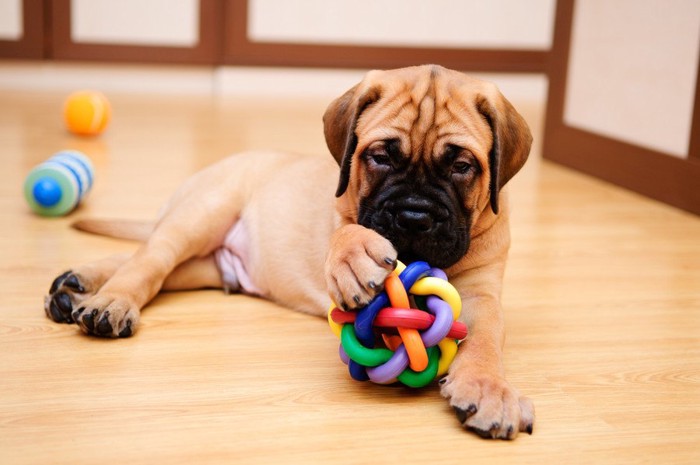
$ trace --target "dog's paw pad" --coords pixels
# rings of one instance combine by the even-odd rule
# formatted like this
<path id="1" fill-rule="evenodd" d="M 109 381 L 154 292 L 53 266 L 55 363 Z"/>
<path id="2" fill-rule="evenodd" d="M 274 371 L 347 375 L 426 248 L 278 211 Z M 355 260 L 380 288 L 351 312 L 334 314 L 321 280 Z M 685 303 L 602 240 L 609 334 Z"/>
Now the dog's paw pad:
<path id="1" fill-rule="evenodd" d="M 59 288 L 63 283 L 66 279 L 72 272 L 73 271 L 69 270 L 60 275 L 54 279 L 50 287 L 49 294 L 53 294 L 57 292 Z"/>

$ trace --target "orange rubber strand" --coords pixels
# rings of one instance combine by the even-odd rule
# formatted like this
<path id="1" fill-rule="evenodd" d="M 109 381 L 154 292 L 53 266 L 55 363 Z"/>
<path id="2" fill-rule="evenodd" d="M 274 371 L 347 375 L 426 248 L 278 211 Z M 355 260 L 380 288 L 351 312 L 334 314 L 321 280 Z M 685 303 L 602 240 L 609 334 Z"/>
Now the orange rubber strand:
<path id="1" fill-rule="evenodd" d="M 388 348 L 392 351 L 396 351 L 402 342 L 402 340 L 400 336 L 384 334 L 382 334 L 382 337 L 387 348 Z"/>
<path id="2" fill-rule="evenodd" d="M 398 328 L 409 358 L 409 365 L 411 369 L 417 372 L 421 372 L 427 368 L 429 361 L 428 355 L 419 333 L 416 329 Z"/>
<path id="3" fill-rule="evenodd" d="M 418 372 L 425 370 L 429 362 L 428 355 L 421 339 L 418 331 L 414 329 L 398 327 L 398 331 L 408 354 L 411 369 Z M 401 308 L 410 309 L 410 302 L 406 291 L 398 276 L 393 273 L 385 280 L 385 289 L 389 297 L 391 304 L 394 308 Z"/>

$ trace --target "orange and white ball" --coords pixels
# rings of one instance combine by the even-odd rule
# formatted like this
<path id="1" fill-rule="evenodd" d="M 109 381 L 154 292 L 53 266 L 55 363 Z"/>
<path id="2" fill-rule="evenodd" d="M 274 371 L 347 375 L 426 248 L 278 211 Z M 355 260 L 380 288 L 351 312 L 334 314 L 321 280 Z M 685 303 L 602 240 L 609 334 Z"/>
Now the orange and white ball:
<path id="1" fill-rule="evenodd" d="M 80 91 L 70 94 L 64 103 L 64 118 L 68 130 L 75 134 L 85 136 L 94 136 L 102 133 L 110 121 L 111 113 L 111 107 L 109 101 L 102 93 L 94 91 Z"/>

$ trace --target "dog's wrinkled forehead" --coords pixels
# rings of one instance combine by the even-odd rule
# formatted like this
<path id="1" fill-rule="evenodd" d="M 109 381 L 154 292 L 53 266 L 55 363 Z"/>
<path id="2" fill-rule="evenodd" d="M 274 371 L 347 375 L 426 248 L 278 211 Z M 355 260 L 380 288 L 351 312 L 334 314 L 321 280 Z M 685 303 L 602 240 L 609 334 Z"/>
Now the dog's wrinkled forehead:
<path id="1" fill-rule="evenodd" d="M 436 66 L 425 66 L 387 71 L 370 72 L 361 85 L 377 90 L 376 98 L 362 113 L 357 122 L 358 153 L 376 140 L 399 139 L 402 153 L 412 156 L 416 162 L 419 158 L 427 158 L 443 152 L 446 145 L 451 144 L 470 149 L 478 158 L 485 160 L 492 142 L 492 133 L 488 123 L 479 112 L 477 102 L 484 85 L 482 81 Z"/>
<path id="2" fill-rule="evenodd" d="M 348 189 L 351 179 L 360 182 L 360 163 L 353 162 L 373 144 L 383 141 L 399 142 L 402 156 L 411 157 L 410 163 L 418 161 L 430 166 L 432 160 L 445 159 L 456 150 L 474 157 L 487 185 L 494 214 L 498 212 L 498 196 L 501 189 L 524 164 L 529 154 L 532 137 L 526 122 L 493 84 L 473 78 L 459 72 L 432 65 L 393 70 L 369 72 L 363 80 L 331 103 L 324 114 L 324 133 L 329 150 L 341 168 L 336 196 L 340 198 Z"/>

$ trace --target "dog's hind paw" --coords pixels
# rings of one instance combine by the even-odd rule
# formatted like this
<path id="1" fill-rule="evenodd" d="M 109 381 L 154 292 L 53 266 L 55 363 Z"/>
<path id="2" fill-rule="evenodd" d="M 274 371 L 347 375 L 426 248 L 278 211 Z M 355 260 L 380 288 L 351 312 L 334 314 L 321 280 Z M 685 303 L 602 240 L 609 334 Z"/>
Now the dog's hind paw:
<path id="1" fill-rule="evenodd" d="M 54 321 L 60 323 L 75 323 L 73 315 L 74 311 L 86 297 L 92 294 L 83 283 L 84 282 L 79 275 L 70 270 L 56 277 L 50 287 L 49 293 L 44 299 L 44 308 L 47 316 Z"/>
<path id="2" fill-rule="evenodd" d="M 134 332 L 140 317 L 140 311 L 137 306 L 124 299 L 115 297 L 101 292 L 91 298 L 84 301 L 78 309 L 73 312 L 73 318 L 83 332 L 89 335 L 112 338 L 130 337 Z"/>

